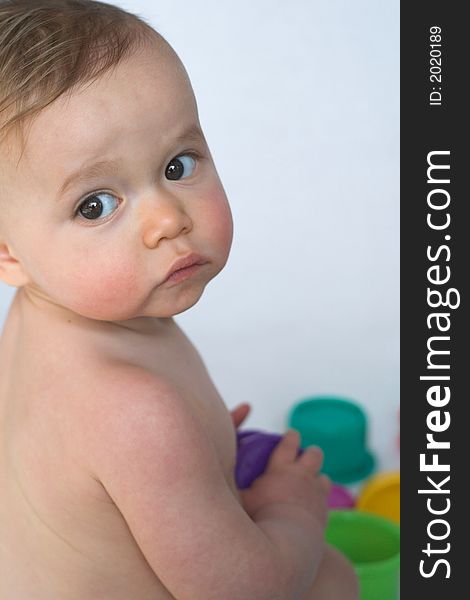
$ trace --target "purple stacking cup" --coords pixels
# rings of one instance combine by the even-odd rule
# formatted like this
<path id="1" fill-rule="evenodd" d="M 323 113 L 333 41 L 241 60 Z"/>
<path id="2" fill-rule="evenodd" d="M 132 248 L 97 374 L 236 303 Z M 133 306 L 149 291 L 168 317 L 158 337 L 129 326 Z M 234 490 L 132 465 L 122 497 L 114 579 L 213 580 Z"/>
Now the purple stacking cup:
<path id="1" fill-rule="evenodd" d="M 237 433 L 237 458 L 235 470 L 235 479 L 238 489 L 246 489 L 265 471 L 271 454 L 283 436 L 279 434 L 265 432 L 257 430 L 239 430 Z M 328 500 L 328 504 L 329 508 L 352 508 L 354 505 L 354 500 L 347 490 L 341 486 L 333 484 Z M 302 453 L 303 449 L 299 447 L 298 456 Z"/>
<path id="2" fill-rule="evenodd" d="M 265 471 L 270 456 L 273 450 L 282 438 L 282 435 L 254 430 L 247 430 L 243 431 L 237 431 L 237 460 L 235 470 L 235 476 L 236 484 L 239 489 L 249 488 L 253 481 Z"/>

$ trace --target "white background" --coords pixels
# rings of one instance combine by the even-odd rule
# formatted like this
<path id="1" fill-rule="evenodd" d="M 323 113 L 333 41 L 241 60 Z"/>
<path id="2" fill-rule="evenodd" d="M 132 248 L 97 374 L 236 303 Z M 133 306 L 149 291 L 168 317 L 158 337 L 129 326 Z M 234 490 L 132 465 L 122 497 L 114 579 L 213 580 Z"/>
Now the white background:
<path id="1" fill-rule="evenodd" d="M 369 417 L 369 447 L 377 457 L 379 471 L 398 466 L 399 349 L 399 0 L 295 0 L 291 2 L 268 0 L 180 0 L 175 3 L 151 0 L 130 0 L 113 2 L 145 18 L 173 45 L 189 72 L 198 102 L 202 126 L 232 206 L 235 228 L 231 257 L 225 270 L 211 282 L 198 305 L 176 318 L 198 348 L 229 409 L 245 400 L 254 406 L 246 426 L 283 432 L 289 410 L 300 398 L 321 394 L 346 396 L 362 404 Z M 14 290 L 0 283 L 0 326 Z"/>

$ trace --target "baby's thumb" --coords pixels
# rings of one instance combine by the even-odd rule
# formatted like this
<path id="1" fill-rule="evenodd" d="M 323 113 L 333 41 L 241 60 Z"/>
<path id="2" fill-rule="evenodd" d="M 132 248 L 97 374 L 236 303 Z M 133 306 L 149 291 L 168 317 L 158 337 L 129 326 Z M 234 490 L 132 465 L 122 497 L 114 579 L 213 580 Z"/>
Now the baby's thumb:
<path id="1" fill-rule="evenodd" d="M 299 432 L 293 429 L 289 429 L 282 438 L 272 452 L 268 463 L 267 470 L 275 469 L 295 462 L 300 444 L 300 437 Z"/>

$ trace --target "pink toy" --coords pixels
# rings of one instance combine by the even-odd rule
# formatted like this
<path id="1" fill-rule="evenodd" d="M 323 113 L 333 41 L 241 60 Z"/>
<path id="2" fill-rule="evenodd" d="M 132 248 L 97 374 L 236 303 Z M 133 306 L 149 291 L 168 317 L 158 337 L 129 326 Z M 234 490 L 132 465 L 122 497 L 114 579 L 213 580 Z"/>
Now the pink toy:
<path id="1" fill-rule="evenodd" d="M 330 494 L 328 498 L 328 506 L 330 509 L 353 508 L 355 505 L 355 500 L 346 488 L 337 484 L 333 484 Z"/>

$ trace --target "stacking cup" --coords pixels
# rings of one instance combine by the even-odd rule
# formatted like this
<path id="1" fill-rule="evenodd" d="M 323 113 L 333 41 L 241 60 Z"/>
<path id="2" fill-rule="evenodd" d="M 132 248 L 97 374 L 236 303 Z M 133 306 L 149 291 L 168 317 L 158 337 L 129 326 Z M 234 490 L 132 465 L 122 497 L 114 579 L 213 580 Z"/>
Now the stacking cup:
<path id="1" fill-rule="evenodd" d="M 397 600 L 399 584 L 400 548 L 400 530 L 398 525 L 387 518 L 357 510 L 330 510 L 325 540 L 344 554 L 352 563 L 358 576 L 360 587 L 360 600 Z"/>
<path id="2" fill-rule="evenodd" d="M 323 450 L 324 456 L 323 472 L 329 476 L 335 483 L 344 484 L 352 484 L 362 480 L 369 476 L 376 466 L 374 457 L 367 447 L 367 415 L 359 404 L 348 399 L 329 396 L 313 396 L 296 403 L 290 413 L 288 419 L 288 426 L 300 432 L 302 446 L 317 445 Z"/>

